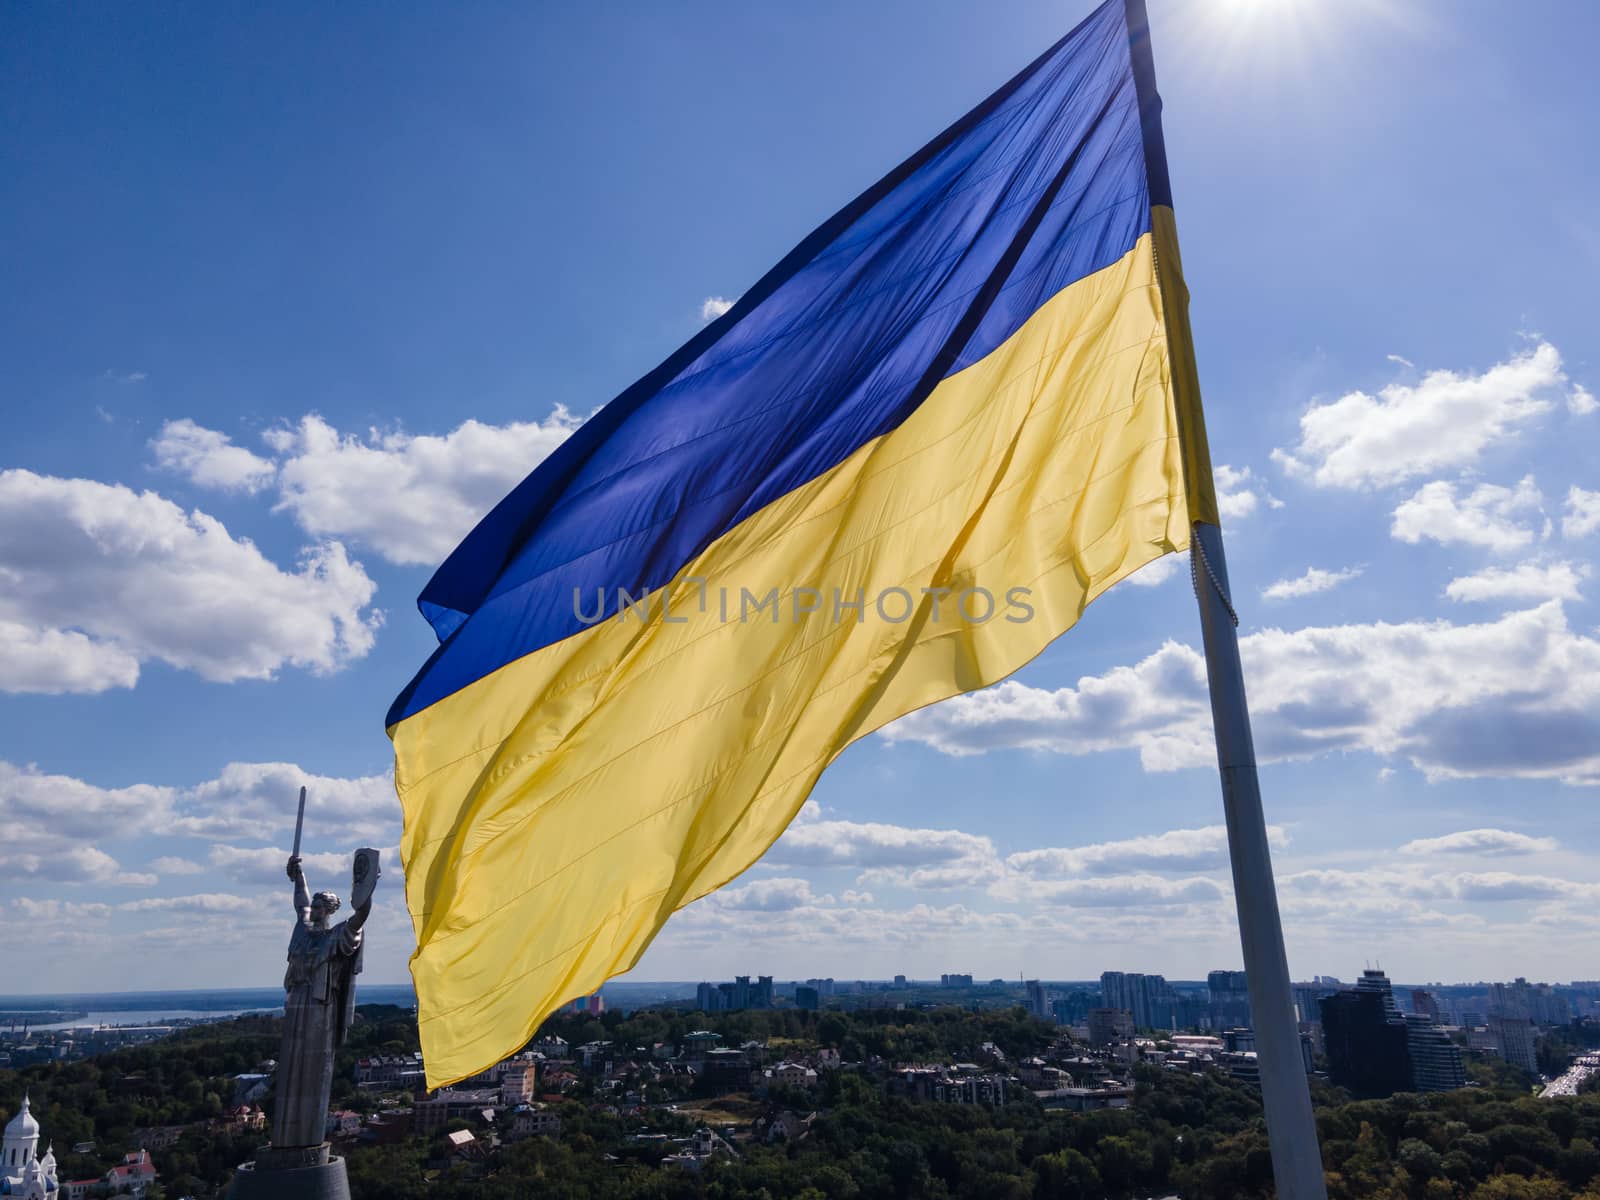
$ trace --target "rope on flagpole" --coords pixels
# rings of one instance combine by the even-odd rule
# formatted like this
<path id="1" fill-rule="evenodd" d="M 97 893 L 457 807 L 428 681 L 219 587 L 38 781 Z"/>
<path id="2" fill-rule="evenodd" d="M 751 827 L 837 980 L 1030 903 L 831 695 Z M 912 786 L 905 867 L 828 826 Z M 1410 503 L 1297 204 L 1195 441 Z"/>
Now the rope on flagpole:
<path id="1" fill-rule="evenodd" d="M 1198 536 L 1191 536 L 1191 580 L 1196 599 L 1203 601 L 1199 579 L 1199 571 L 1202 566 L 1206 574 L 1217 594 L 1234 627 L 1238 627 L 1240 623 L 1239 618 L 1223 585 L 1214 571 Z"/>

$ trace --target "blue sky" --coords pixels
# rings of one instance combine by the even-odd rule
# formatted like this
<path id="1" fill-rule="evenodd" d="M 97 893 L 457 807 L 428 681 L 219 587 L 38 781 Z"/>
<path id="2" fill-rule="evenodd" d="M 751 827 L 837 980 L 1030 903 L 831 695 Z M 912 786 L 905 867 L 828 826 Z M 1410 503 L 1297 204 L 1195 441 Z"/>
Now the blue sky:
<path id="1" fill-rule="evenodd" d="M 612 5 L 595 12 L 501 5 L 173 10 L 12 5 L 0 17 L 3 252 L 0 504 L 0 950 L 27 953 L 37 989 L 269 983 L 290 914 L 282 871 L 300 779 L 314 792 L 307 833 L 313 883 L 344 884 L 348 850 L 399 838 L 382 713 L 432 645 L 412 598 L 455 538 L 574 425 L 699 329 L 707 301 L 734 298 L 811 228 L 1056 39 L 1088 5 Z M 1372 958 L 1403 979 L 1591 976 L 1600 935 L 1595 802 L 1600 785 L 1599 358 L 1591 281 L 1600 259 L 1591 135 L 1600 88 L 1579 50 L 1600 35 L 1592 5 L 1548 4 L 1534 22 L 1507 5 L 1151 0 L 1156 59 L 1214 458 L 1225 465 L 1226 527 L 1294 973 L 1351 975 Z M 1169 558 L 1099 601 L 1079 627 L 1002 689 L 919 714 L 847 752 L 792 832 L 740 884 L 676 917 L 636 974 L 647 978 L 920 974 L 1080 977 L 1119 967 L 1186 977 L 1239 963 L 1185 563 Z M 410 945 L 394 863 L 367 961 L 372 980 L 401 981 Z"/>

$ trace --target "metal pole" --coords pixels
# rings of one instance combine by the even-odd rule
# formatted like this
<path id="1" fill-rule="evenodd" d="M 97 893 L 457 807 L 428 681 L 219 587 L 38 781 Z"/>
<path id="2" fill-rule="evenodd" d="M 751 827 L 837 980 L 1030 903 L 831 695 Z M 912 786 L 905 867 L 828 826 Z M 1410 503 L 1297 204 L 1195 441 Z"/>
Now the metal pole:
<path id="1" fill-rule="evenodd" d="M 1304 1064 L 1276 895 L 1233 614 L 1226 598 L 1230 593 L 1220 527 L 1197 523 L 1192 530 L 1192 549 L 1239 926 L 1256 1042 L 1257 1059 L 1277 1191 L 1281 1200 L 1326 1200 L 1326 1185 Z"/>
<path id="2" fill-rule="evenodd" d="M 1139 107 L 1151 211 L 1151 230 L 1191 512 L 1191 559 L 1199 605 L 1240 934 L 1256 1039 L 1257 1059 L 1277 1194 L 1283 1200 L 1326 1200 L 1326 1184 L 1302 1054 L 1272 869 L 1220 528 L 1216 522 L 1209 456 L 1187 312 L 1188 295 L 1178 258 L 1172 199 L 1145 0 L 1124 0 L 1132 69 Z"/>

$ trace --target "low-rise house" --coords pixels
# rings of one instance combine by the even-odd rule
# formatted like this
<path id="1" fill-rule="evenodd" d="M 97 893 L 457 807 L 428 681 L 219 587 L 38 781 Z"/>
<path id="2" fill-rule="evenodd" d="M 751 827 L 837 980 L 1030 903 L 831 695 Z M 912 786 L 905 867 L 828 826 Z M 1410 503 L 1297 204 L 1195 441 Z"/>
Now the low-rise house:
<path id="1" fill-rule="evenodd" d="M 121 1163 L 106 1172 L 105 1181 L 113 1194 L 126 1194 L 137 1198 L 143 1197 L 156 1180 L 158 1173 L 147 1151 L 142 1148 L 138 1151 L 125 1154 Z"/>
<path id="2" fill-rule="evenodd" d="M 264 1110 L 256 1105 L 242 1104 L 225 1111 L 222 1120 L 224 1125 L 231 1130 L 242 1132 L 265 1130 L 268 1122 Z"/>
<path id="3" fill-rule="evenodd" d="M 757 1139 L 770 1143 L 777 1142 L 799 1142 L 809 1135 L 817 1114 L 812 1112 L 803 1115 L 792 1110 L 782 1110 L 766 1118 L 757 1119 L 751 1130 Z"/>
<path id="4" fill-rule="evenodd" d="M 1083 1112 L 1129 1107 L 1134 1090 L 1130 1087 L 1090 1088 L 1086 1087 L 1068 1087 L 1034 1093 L 1045 1108 L 1077 1112 Z"/>
<path id="5" fill-rule="evenodd" d="M 536 1136 L 559 1137 L 561 1128 L 561 1120 L 558 1114 L 542 1105 L 522 1105 L 513 1110 L 506 1134 L 507 1140 L 519 1140 Z"/>
<path id="6" fill-rule="evenodd" d="M 800 1063 L 786 1061 L 764 1071 L 764 1080 L 768 1086 L 780 1086 L 810 1091 L 818 1086 L 819 1078 L 815 1069 Z"/>
<path id="7" fill-rule="evenodd" d="M 361 1141 L 368 1144 L 389 1146 L 401 1144 L 409 1137 L 412 1127 L 411 1110 L 405 1110 L 377 1114 L 366 1121 L 360 1132 Z"/>
<path id="8" fill-rule="evenodd" d="M 348 1137 L 358 1135 L 362 1127 L 362 1119 L 361 1114 L 352 1110 L 339 1110 L 329 1113 L 327 1130 L 329 1137 Z"/>
<path id="9" fill-rule="evenodd" d="M 446 1088 L 414 1101 L 412 1112 L 412 1129 L 419 1135 L 428 1136 L 443 1129 L 450 1119 L 460 1117 L 482 1120 L 483 1109 L 492 1109 L 498 1098 L 498 1089 L 462 1089 Z"/>

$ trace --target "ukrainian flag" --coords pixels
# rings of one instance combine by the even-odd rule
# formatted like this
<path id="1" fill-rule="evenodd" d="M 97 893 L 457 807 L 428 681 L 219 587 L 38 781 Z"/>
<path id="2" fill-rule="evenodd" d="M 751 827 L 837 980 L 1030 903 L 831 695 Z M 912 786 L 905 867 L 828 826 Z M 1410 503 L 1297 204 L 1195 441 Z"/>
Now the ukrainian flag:
<path id="1" fill-rule="evenodd" d="M 672 913 L 745 872 L 793 820 L 824 768 L 852 742 L 915 709 L 1004 679 L 1075 623 L 1090 601 L 1145 563 L 1188 546 L 1191 522 L 1218 520 L 1197 399 L 1148 48 L 1120 0 L 1111 0 L 1021 73 L 811 234 L 727 313 L 596 414 L 491 512 L 439 569 L 418 601 L 442 642 L 387 715 L 405 824 L 401 850 L 417 948 L 412 961 L 428 1080 L 435 1087 L 473 1074 L 522 1045 L 551 1011 L 633 965 Z"/>

